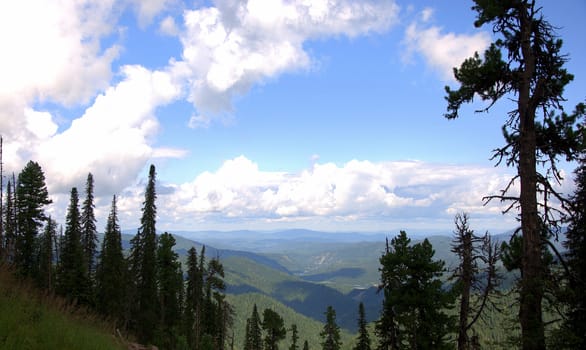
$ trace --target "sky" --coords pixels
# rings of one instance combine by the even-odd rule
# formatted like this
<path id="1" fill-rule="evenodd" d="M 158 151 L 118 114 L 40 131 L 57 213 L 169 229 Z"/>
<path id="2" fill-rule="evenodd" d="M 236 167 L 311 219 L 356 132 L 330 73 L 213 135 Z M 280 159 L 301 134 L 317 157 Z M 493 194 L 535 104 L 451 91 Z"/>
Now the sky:
<path id="1" fill-rule="evenodd" d="M 94 175 L 98 229 L 104 228 L 113 195 L 117 196 L 122 229 L 138 228 L 149 164 L 157 166 L 157 228 L 162 231 L 310 229 L 332 231 L 452 230 L 455 213 L 468 212 L 472 229 L 498 231 L 516 227 L 515 213 L 502 215 L 503 203 L 484 204 L 483 197 L 500 191 L 516 171 L 491 161 L 492 150 L 503 145 L 501 127 L 513 105 L 507 99 L 487 113 L 473 113 L 482 103 L 466 106 L 457 120 L 446 120 L 445 85 L 457 87 L 451 70 L 476 51 L 482 52 L 495 37 L 490 26 L 474 28 L 473 1 L 393 0 L 225 0 L 209 1 L 149 0 L 25 0 L 0 2 L 0 133 L 3 139 L 3 169 L 6 177 L 18 173 L 30 159 L 42 165 L 52 203 L 46 211 L 63 224 L 71 187 L 77 187 L 82 197 L 88 172 Z M 567 111 L 586 99 L 586 46 L 584 42 L 586 6 L 584 0 L 538 1 L 547 19 L 556 26 L 569 59 L 566 68 L 576 77 L 565 91 Z M 566 178 L 557 188 L 564 193 L 573 192 L 572 171 L 576 164 L 560 163 Z"/>

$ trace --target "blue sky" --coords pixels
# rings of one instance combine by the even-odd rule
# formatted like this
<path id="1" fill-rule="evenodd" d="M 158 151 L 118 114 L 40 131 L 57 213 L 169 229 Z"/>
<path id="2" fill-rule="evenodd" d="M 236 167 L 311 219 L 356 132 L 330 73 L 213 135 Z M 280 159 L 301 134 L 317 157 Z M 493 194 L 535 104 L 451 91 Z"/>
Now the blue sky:
<path id="1" fill-rule="evenodd" d="M 0 64 L 0 129 L 4 140 L 4 173 L 19 172 L 29 159 L 37 160 L 44 169 L 53 203 L 48 211 L 62 222 L 71 186 L 83 188 L 88 171 L 96 178 L 98 226 L 103 227 L 113 193 L 118 195 L 123 228 L 138 227 L 148 164 L 157 165 L 160 230 L 251 229 L 309 228 L 332 231 L 390 231 L 400 229 L 451 230 L 455 212 L 468 211 L 477 230 L 504 230 L 515 226 L 514 215 L 502 216 L 499 204 L 483 206 L 482 197 L 502 188 L 515 169 L 494 168 L 490 150 L 503 144 L 500 129 L 510 105 L 501 102 L 489 115 L 473 115 L 474 106 L 466 107 L 463 119 L 445 120 L 444 85 L 454 85 L 450 69 L 477 50 L 482 51 L 493 38 L 490 27 L 473 28 L 472 1 L 353 1 L 251 0 L 191 1 L 166 0 L 36 1 L 5 2 L 0 7 L 0 42 L 4 46 Z M 556 1 L 538 1 L 546 18 L 556 25 L 570 59 L 567 68 L 576 78 L 566 91 L 567 109 L 586 98 L 586 48 L 584 44 L 586 5 L 582 0 Z M 572 164 L 563 164 L 567 177 L 559 190 L 570 193 Z"/>

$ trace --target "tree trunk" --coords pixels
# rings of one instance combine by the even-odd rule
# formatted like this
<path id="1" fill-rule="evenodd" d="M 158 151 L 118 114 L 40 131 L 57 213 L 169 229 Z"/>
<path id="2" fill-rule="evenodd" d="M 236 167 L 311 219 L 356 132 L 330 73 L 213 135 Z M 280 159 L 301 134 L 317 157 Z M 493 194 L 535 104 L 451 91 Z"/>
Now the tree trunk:
<path id="1" fill-rule="evenodd" d="M 472 265 L 472 235 L 469 231 L 462 234 L 463 255 L 462 264 L 462 289 L 460 305 L 459 318 L 458 350 L 467 350 L 469 341 L 467 332 L 468 328 L 468 316 L 470 312 L 470 291 L 472 287 L 472 280 L 473 276 Z"/>
<path id="2" fill-rule="evenodd" d="M 545 350 L 544 328 L 542 318 L 542 270 L 541 245 L 537 204 L 536 140 L 535 119 L 536 105 L 530 96 L 531 90 L 531 81 L 535 73 L 535 54 L 532 49 L 531 31 L 533 23 L 533 17 L 527 12 L 532 10 L 524 7 L 521 11 L 521 51 L 523 59 L 522 76 L 519 88 L 519 96 L 518 105 L 520 134 L 519 141 L 519 161 L 518 170 L 520 181 L 521 226 L 523 237 L 522 268 L 522 276 L 519 314 L 521 326 L 523 350 Z"/>

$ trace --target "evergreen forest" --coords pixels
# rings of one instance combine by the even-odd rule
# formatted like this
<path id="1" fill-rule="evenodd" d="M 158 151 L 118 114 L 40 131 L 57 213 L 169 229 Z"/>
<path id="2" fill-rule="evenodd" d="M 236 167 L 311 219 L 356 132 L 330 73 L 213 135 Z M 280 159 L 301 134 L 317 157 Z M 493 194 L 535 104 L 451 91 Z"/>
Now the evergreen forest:
<path id="1" fill-rule="evenodd" d="M 44 299 L 58 298 L 72 310 L 81 311 L 109 325 L 108 331 L 123 346 L 154 346 L 158 349 L 269 350 L 285 349 L 362 350 L 438 349 L 586 349 L 586 198 L 585 105 L 580 102 L 570 114 L 562 109 L 564 87 L 574 78 L 564 67 L 567 57 L 561 52 L 563 42 L 532 0 L 508 1 L 475 0 L 476 26 L 490 26 L 500 37 L 481 55 L 477 53 L 453 70 L 459 88 L 446 87 L 447 119 L 458 119 L 463 106 L 479 98 L 487 102 L 486 112 L 501 100 L 513 97 L 516 107 L 503 122 L 504 145 L 494 150 L 493 161 L 517 169 L 517 175 L 498 194 L 486 193 L 485 202 L 498 201 L 508 204 L 504 214 L 518 212 L 519 225 L 506 240 L 499 240 L 489 233 L 477 234 L 467 212 L 455 214 L 453 234 L 449 241 L 450 263 L 439 257 L 430 237 L 415 241 L 406 231 L 393 232 L 375 250 L 376 266 L 366 273 L 376 276 L 376 285 L 364 290 L 348 288 L 338 290 L 292 274 L 276 257 L 218 250 L 192 241 L 178 246 L 185 238 L 157 230 L 157 174 L 155 166 L 150 165 L 136 231 L 133 235 L 124 234 L 120 224 L 117 196 L 113 194 L 105 228 L 97 227 L 94 192 L 101 180 L 88 173 L 84 189 L 71 188 L 64 222 L 57 222 L 46 210 L 52 202 L 41 165 L 33 160 L 7 176 L 0 167 L 0 284 L 0 344 L 0 348 L 38 348 L 44 345 L 17 343 L 4 322 L 9 314 L 18 314 L 17 303 L 4 302 L 19 291 L 12 287 L 22 284 Z M 574 172 L 575 192 L 569 195 L 558 192 L 555 183 L 563 177 L 556 166 L 562 158 L 577 165 Z M 37 311 L 19 321 L 15 329 L 31 327 L 49 311 Z M 363 273 L 345 265 L 336 272 L 347 277 Z M 520 186 L 519 194 L 514 191 L 517 182 Z M 352 311 L 346 310 L 350 299 Z"/>

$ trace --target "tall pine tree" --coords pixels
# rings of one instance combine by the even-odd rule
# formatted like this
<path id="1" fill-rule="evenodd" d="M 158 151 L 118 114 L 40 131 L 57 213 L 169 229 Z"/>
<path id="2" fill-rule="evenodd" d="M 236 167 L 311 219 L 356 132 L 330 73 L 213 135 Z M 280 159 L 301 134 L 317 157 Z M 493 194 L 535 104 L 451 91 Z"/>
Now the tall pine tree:
<path id="1" fill-rule="evenodd" d="M 278 346 L 279 342 L 286 338 L 286 329 L 284 325 L 284 321 L 282 317 L 276 312 L 268 308 L 263 311 L 263 316 L 262 327 L 265 331 L 264 350 L 278 350 Z"/>
<path id="2" fill-rule="evenodd" d="M 360 301 L 358 312 L 358 333 L 357 342 L 353 349 L 354 350 L 371 350 L 371 344 L 370 337 L 368 332 L 366 319 L 365 314 L 364 304 Z"/>
<path id="3" fill-rule="evenodd" d="M 39 164 L 33 161 L 29 161 L 18 176 L 18 181 L 16 185 L 16 208 L 17 230 L 15 256 L 15 262 L 21 274 L 26 277 L 36 278 L 38 273 L 38 252 L 36 248 L 36 240 L 40 229 L 44 224 L 47 218 L 44 212 L 44 207 L 53 202 L 49 199 L 44 174 Z"/>
<path id="4" fill-rule="evenodd" d="M 113 196 L 112 201 L 111 208 L 106 225 L 100 253 L 96 269 L 96 307 L 98 311 L 104 315 L 108 316 L 119 322 L 123 320 L 126 301 L 125 294 L 127 282 L 126 265 L 124 258 L 122 245 L 121 232 L 118 220 L 116 196 Z"/>
<path id="5" fill-rule="evenodd" d="M 561 52 L 562 40 L 557 37 L 554 26 L 543 17 L 542 8 L 533 0 L 502 1 L 498 0 L 476 0 L 473 9 L 478 13 L 474 26 L 490 25 L 498 37 L 485 52 L 482 60 L 478 53 L 463 62 L 460 68 L 454 69 L 454 76 L 461 85 L 456 91 L 446 86 L 447 112 L 444 116 L 449 119 L 457 118 L 462 105 L 472 102 L 476 97 L 487 102 L 487 107 L 479 112 L 487 112 L 500 100 L 515 100 L 515 108 L 504 116 L 503 134 L 506 145 L 495 150 L 494 157 L 498 162 L 517 167 L 517 173 L 500 194 L 489 196 L 487 200 L 511 201 L 507 211 L 518 207 L 522 236 L 522 274 L 520 296 L 519 319 L 521 325 L 522 345 L 523 350 L 545 350 L 545 339 L 542 306 L 546 268 L 542 259 L 543 226 L 555 227 L 559 224 L 560 214 L 550 203 L 549 198 L 554 197 L 563 202 L 564 198 L 555 188 L 562 175 L 557 168 L 556 162 L 560 156 L 572 161 L 583 146 L 583 134 L 576 129 L 576 124 L 586 113 L 585 104 L 579 104 L 571 115 L 565 113 L 562 106 L 564 89 L 574 78 L 564 67 L 568 57 Z M 519 194 L 513 193 L 516 181 L 520 182 Z"/>
<path id="6" fill-rule="evenodd" d="M 50 293 L 52 293 L 54 289 L 54 281 L 55 277 L 54 268 L 54 244 L 57 228 L 57 223 L 50 217 L 49 217 L 46 224 L 43 235 L 40 240 L 39 255 L 39 270 L 38 283 L 39 287 L 46 290 Z"/>
<path id="7" fill-rule="evenodd" d="M 96 224 L 96 220 L 94 212 L 95 205 L 94 202 L 94 181 L 93 176 L 90 172 L 87 177 L 85 192 L 86 196 L 82 206 L 81 217 L 82 243 L 87 270 L 91 279 L 93 280 L 95 269 L 95 265 L 96 251 L 98 243 Z"/>
<path id="8" fill-rule="evenodd" d="M 136 235 L 131 242 L 131 272 L 135 274 L 133 277 L 136 284 L 135 289 L 136 293 L 134 303 L 134 307 L 132 309 L 134 325 L 139 341 L 143 343 L 150 343 L 153 341 L 155 332 L 159 317 L 158 312 L 157 278 L 156 269 L 156 251 L 157 247 L 156 226 L 156 206 L 155 202 L 156 198 L 155 181 L 156 174 L 154 164 L 149 167 L 149 173 L 142 210 L 141 225 Z"/>
<path id="9" fill-rule="evenodd" d="M 453 307 L 453 296 L 450 292 L 443 290 L 440 278 L 444 269 L 444 261 L 433 261 L 434 250 L 428 240 L 413 245 L 405 232 L 401 231 L 399 235 L 392 239 L 384 254 L 380 259 L 381 265 L 381 286 L 385 293 L 383 313 L 379 321 L 377 335 L 392 335 L 395 339 L 380 338 L 379 348 L 398 349 L 448 349 L 452 346 L 447 342 L 447 336 L 455 329 L 454 318 L 446 314 L 446 310 Z M 383 325 L 390 329 L 382 329 Z M 386 315 L 390 310 L 392 315 Z"/>
<path id="10" fill-rule="evenodd" d="M 175 238 L 170 234 L 166 232 L 159 237 L 159 244 L 157 252 L 157 266 L 159 294 L 159 311 L 160 319 L 159 324 L 158 345 L 167 349 L 174 349 L 177 345 L 177 341 L 180 334 L 180 329 L 182 312 L 183 282 L 183 276 L 178 254 L 172 250 L 176 243 Z"/>
<path id="11" fill-rule="evenodd" d="M 339 350 L 342 344 L 340 338 L 340 329 L 336 322 L 336 313 L 332 306 L 328 306 L 325 313 L 326 317 L 326 321 L 324 325 L 323 329 L 320 335 L 322 339 L 322 350 Z"/>
<path id="12" fill-rule="evenodd" d="M 258 305 L 254 304 L 252 313 L 250 318 L 247 319 L 246 327 L 247 326 L 245 337 L 245 350 L 262 350 L 262 328 L 260 316 L 258 312 L 257 306 Z"/>
<path id="13" fill-rule="evenodd" d="M 70 203 L 67 210 L 65 230 L 63 240 L 57 278 L 57 292 L 71 300 L 86 304 L 90 304 L 90 285 L 81 242 L 81 228 L 80 221 L 79 200 L 77 188 L 71 188 Z"/>

